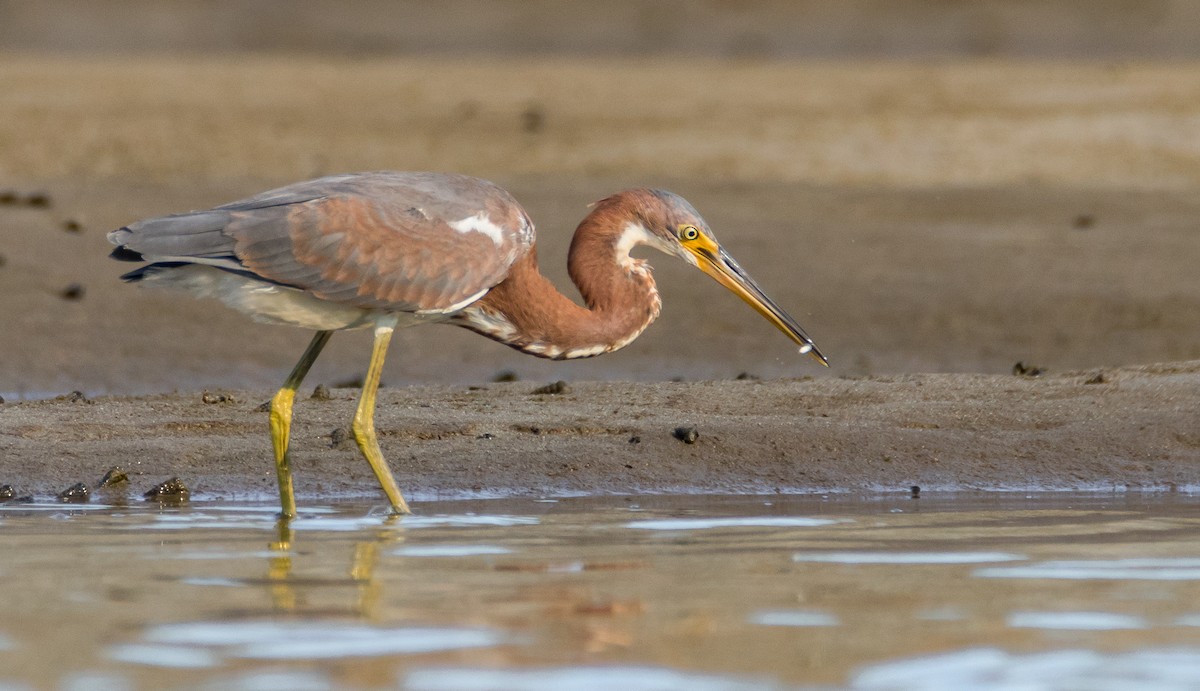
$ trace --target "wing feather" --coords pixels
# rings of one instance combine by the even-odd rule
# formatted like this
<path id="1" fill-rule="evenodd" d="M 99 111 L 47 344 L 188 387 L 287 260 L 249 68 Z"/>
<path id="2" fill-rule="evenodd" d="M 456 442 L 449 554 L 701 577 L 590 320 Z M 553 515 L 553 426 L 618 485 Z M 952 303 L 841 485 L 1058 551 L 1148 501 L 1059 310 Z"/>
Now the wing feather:
<path id="1" fill-rule="evenodd" d="M 145 220 L 109 234 L 122 259 L 135 253 L 150 262 L 196 262 L 208 258 L 235 258 L 238 267 L 271 282 L 299 288 L 322 299 L 370 309 L 437 312 L 459 304 L 501 282 L 513 263 L 529 252 L 534 240 L 532 225 L 518 203 L 507 192 L 489 182 L 464 176 L 429 173 L 371 173 L 326 177 L 285 187 L 209 210 Z M 491 224 L 476 231 L 479 223 Z"/>

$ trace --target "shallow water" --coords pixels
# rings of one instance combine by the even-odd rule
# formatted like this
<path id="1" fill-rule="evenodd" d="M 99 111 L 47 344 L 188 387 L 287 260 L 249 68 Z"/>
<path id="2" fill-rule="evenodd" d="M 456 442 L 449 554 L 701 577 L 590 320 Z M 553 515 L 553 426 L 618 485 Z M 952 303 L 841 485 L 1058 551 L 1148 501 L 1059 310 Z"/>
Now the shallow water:
<path id="1" fill-rule="evenodd" d="M 362 502 L 311 507 L 287 527 L 276 524 L 270 504 L 195 503 L 186 508 L 0 504 L 0 689 L 220 688 L 225 689 L 702 689 L 1190 689 L 1200 685 L 1200 501 L 1183 495 L 1055 496 L 973 498 L 663 497 L 418 503 L 416 516 L 395 521 Z"/>

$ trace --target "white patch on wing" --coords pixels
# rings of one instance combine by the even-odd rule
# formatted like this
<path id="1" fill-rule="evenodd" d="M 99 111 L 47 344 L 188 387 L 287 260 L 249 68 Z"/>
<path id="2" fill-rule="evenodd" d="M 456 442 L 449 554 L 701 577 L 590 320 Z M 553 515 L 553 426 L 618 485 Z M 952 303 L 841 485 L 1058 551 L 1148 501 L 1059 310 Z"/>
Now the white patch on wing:
<path id="1" fill-rule="evenodd" d="M 201 298 L 214 298 L 233 308 L 249 315 L 259 322 L 297 326 L 315 330 L 335 330 L 360 328 L 371 324 L 387 313 L 380 310 L 370 310 L 320 299 L 302 290 L 278 285 L 205 265 L 190 264 L 182 267 L 161 268 L 148 273 L 143 280 L 148 285 L 179 289 Z M 410 313 L 393 313 L 401 326 L 438 320 L 442 315 L 421 315 Z"/>
<path id="2" fill-rule="evenodd" d="M 476 232 L 486 235 L 494 242 L 497 247 L 501 246 L 504 242 L 507 230 L 493 223 L 483 211 L 477 214 L 457 221 L 447 223 L 451 228 L 460 233 Z"/>

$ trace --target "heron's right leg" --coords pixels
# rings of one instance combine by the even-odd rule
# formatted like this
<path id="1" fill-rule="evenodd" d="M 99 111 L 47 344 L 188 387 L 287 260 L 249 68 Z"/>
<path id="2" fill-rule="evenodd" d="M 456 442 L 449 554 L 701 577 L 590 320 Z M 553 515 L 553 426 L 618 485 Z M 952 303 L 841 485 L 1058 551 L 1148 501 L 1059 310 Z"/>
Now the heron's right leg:
<path id="1" fill-rule="evenodd" d="M 377 393 L 385 357 L 392 334 L 397 324 L 396 315 L 387 315 L 376 321 L 375 336 L 371 359 L 351 428 L 352 433 L 359 448 L 375 474 L 392 507 L 394 513 L 404 515 L 411 513 L 380 450 L 374 420 Z"/>
<path id="2" fill-rule="evenodd" d="M 332 335 L 332 331 L 319 331 L 315 335 L 281 389 L 276 394 L 271 401 L 270 426 L 281 504 L 281 517 L 290 518 L 295 517 L 296 509 L 290 463 L 289 444 L 293 405 L 295 393 L 314 362 Z"/>

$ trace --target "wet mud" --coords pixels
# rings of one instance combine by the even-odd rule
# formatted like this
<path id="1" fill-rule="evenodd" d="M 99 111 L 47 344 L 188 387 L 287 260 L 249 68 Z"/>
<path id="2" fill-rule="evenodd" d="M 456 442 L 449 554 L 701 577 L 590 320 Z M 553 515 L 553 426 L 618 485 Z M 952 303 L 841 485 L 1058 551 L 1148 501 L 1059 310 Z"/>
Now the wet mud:
<path id="1" fill-rule="evenodd" d="M 638 383 L 572 382 L 568 393 L 534 396 L 523 382 L 467 386 L 416 386 L 381 390 L 376 421 L 381 445 L 406 495 L 418 499 L 505 495 L 542 496 L 698 492 L 808 493 L 837 492 L 935 495 L 940 492 L 1062 490 L 1172 493 L 1200 488 L 1200 440 L 1192 423 L 1200 402 L 1200 363 L 1106 369 L 1101 384 L 1093 371 L 1038 375 L 907 375 L 809 380 Z M 87 405 L 70 399 L 9 403 L 0 408 L 4 481 L 19 494 L 47 495 L 121 465 L 129 476 L 128 493 L 141 492 L 162 478 L 176 476 L 203 498 L 273 497 L 275 493 L 267 414 L 257 406 L 271 391 L 229 391 L 231 402 L 214 406 L 194 394 L 95 398 Z M 377 496 L 375 479 L 344 432 L 355 406 L 354 392 L 335 390 L 332 400 L 297 403 L 292 434 L 293 468 L 300 497 Z"/>

